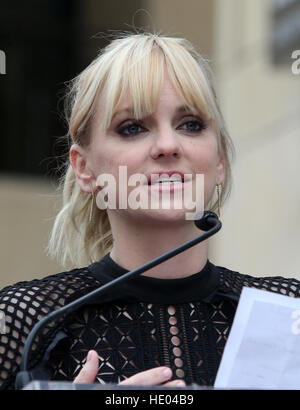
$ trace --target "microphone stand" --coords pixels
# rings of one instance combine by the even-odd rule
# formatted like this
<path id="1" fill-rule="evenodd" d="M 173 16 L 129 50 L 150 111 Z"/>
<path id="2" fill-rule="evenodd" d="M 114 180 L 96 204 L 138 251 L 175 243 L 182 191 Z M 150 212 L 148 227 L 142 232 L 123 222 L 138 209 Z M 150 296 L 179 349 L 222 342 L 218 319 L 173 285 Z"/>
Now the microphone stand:
<path id="1" fill-rule="evenodd" d="M 50 313 L 33 326 L 25 343 L 20 369 L 17 375 L 15 385 L 17 390 L 21 389 L 34 379 L 28 369 L 29 361 L 29 354 L 35 338 L 37 334 L 45 328 L 47 324 L 65 315 L 74 311 L 96 297 L 102 296 L 113 287 L 134 277 L 139 275 L 165 261 L 171 258 L 193 246 L 205 240 L 220 230 L 222 225 L 216 214 L 210 211 L 204 211 L 202 218 L 194 221 L 197 227 L 205 232 L 199 236 L 167 252 L 139 267 L 109 282 L 97 289 L 81 297 L 59 309 Z"/>

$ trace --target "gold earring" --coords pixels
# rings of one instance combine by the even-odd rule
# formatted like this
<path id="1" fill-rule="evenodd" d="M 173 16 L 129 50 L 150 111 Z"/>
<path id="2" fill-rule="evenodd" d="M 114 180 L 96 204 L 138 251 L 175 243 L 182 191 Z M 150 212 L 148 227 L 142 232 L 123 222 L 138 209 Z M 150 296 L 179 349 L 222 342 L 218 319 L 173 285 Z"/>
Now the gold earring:
<path id="1" fill-rule="evenodd" d="M 91 184 L 90 184 L 92 199 L 90 207 L 89 218 L 89 223 L 91 223 L 93 214 L 94 200 L 94 192 Z"/>
<path id="2" fill-rule="evenodd" d="M 218 204 L 218 216 L 220 219 L 221 213 L 220 215 L 221 201 L 221 188 L 222 184 L 217 184 L 217 188 Z"/>

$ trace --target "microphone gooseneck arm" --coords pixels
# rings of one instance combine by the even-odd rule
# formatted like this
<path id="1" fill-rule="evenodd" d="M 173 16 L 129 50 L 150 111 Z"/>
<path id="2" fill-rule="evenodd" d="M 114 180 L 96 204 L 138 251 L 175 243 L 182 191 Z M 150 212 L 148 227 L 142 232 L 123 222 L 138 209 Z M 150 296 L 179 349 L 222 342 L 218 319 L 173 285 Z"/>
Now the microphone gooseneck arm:
<path id="1" fill-rule="evenodd" d="M 210 211 L 205 211 L 201 219 L 195 221 L 195 226 L 205 232 L 193 239 L 188 241 L 135 269 L 109 282 L 104 285 L 57 310 L 52 312 L 39 321 L 32 329 L 25 343 L 22 359 L 20 367 L 20 371 L 17 375 L 16 382 L 16 388 L 21 389 L 33 379 L 28 369 L 29 365 L 29 355 L 34 341 L 38 333 L 44 329 L 48 323 L 58 319 L 62 316 L 72 312 L 79 308 L 96 297 L 102 296 L 113 287 L 134 277 L 139 275 L 165 261 L 201 242 L 213 235 L 221 229 L 222 225 L 216 214 Z"/>

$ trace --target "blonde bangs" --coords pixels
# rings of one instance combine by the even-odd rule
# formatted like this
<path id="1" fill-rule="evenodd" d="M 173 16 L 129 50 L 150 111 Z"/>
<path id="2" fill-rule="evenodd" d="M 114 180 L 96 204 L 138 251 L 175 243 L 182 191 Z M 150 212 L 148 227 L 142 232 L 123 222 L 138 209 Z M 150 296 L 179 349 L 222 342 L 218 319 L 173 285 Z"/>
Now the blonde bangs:
<path id="1" fill-rule="evenodd" d="M 214 97 L 209 86 L 209 80 L 201 68 L 196 58 L 177 41 L 167 38 L 153 36 L 138 40 L 130 38 L 126 47 L 123 42 L 121 49 L 116 54 L 109 68 L 105 83 L 105 88 L 101 94 L 106 103 L 102 114 L 104 119 L 101 125 L 103 132 L 109 127 L 115 113 L 119 110 L 122 103 L 126 98 L 126 108 L 130 109 L 134 118 L 139 119 L 150 115 L 155 111 L 159 98 L 166 68 L 176 92 L 190 110 L 201 115 L 204 120 L 216 119 L 218 115 L 218 110 L 214 103 Z"/>
<path id="2" fill-rule="evenodd" d="M 164 76 L 164 65 L 165 67 L 164 57 L 159 49 L 152 44 L 149 40 L 135 48 L 133 43 L 131 47 L 125 48 L 120 52 L 110 68 L 105 87 L 101 96 L 106 101 L 105 110 L 102 114 L 104 119 L 101 127 L 103 131 L 109 127 L 115 113 L 119 110 L 122 104 L 126 99 L 126 108 L 130 110 L 134 118 L 140 119 L 152 114 L 155 110 L 159 99 Z"/>
<path id="3" fill-rule="evenodd" d="M 209 86 L 209 81 L 197 60 L 197 55 L 193 55 L 177 41 L 175 42 L 169 41 L 165 48 L 163 40 L 162 43 L 163 50 L 166 56 L 166 62 L 168 73 L 176 92 L 189 108 L 191 110 L 202 115 L 203 119 L 208 121 L 208 120 L 217 118 L 217 108 L 214 103 L 214 99 Z M 201 65 L 203 65 L 203 61 L 201 61 Z"/>
<path id="4" fill-rule="evenodd" d="M 190 110 L 196 114 L 200 114 L 205 121 L 214 120 L 216 124 L 216 129 L 221 128 L 222 121 L 211 84 L 213 80 L 209 77 L 209 67 L 205 65 L 205 60 L 192 48 L 189 42 L 176 38 L 161 37 L 156 35 L 147 36 L 143 35 L 137 35 L 117 40 L 107 47 L 90 65 L 75 82 L 73 90 L 73 100 L 71 104 L 73 111 L 69 123 L 69 132 L 75 142 L 89 144 L 89 126 L 91 117 L 96 113 L 96 108 L 100 99 L 105 102 L 102 109 L 102 121 L 100 127 L 103 132 L 108 129 L 115 113 L 119 110 L 122 103 L 126 100 L 126 108 L 130 110 L 134 118 L 140 119 L 155 112 L 160 95 L 166 69 L 176 92 Z"/>

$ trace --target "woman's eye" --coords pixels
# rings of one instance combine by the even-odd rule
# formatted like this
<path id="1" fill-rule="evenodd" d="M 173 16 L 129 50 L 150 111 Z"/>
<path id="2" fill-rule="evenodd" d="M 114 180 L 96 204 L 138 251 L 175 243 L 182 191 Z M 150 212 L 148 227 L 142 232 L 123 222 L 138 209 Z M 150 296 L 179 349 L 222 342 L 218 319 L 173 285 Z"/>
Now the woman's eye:
<path id="1" fill-rule="evenodd" d="M 132 123 L 125 125 L 121 126 L 118 130 L 118 133 L 121 135 L 126 135 L 130 136 L 135 135 L 143 131 L 144 129 L 140 124 L 136 123 Z"/>
<path id="2" fill-rule="evenodd" d="M 189 132 L 198 132 L 203 131 L 206 127 L 206 126 L 203 121 L 197 120 L 189 120 L 181 125 L 179 128 Z"/>

